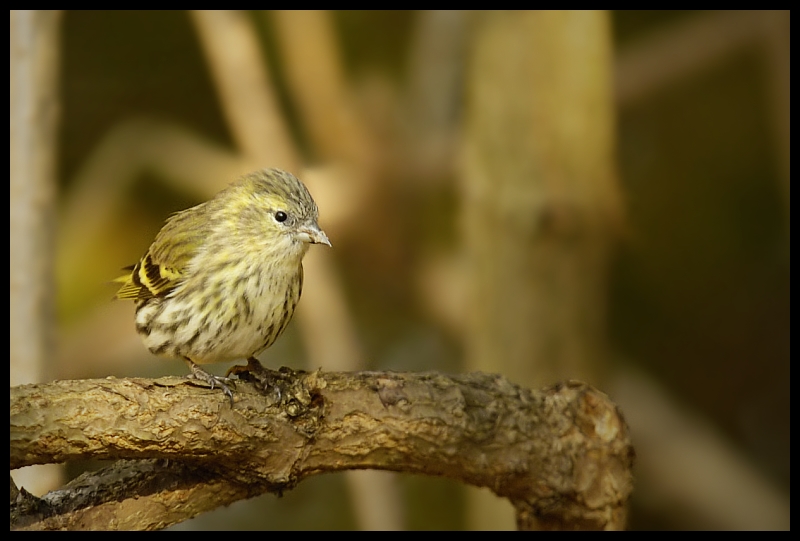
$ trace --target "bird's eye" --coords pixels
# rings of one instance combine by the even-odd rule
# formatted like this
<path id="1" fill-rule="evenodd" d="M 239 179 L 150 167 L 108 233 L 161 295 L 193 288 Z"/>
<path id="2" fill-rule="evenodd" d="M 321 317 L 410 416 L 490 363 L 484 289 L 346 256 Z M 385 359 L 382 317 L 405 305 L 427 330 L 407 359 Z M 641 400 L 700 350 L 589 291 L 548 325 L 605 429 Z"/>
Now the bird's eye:
<path id="1" fill-rule="evenodd" d="M 286 221 L 288 217 L 286 213 L 283 211 L 277 211 L 274 216 L 276 221 L 281 223 Z"/>

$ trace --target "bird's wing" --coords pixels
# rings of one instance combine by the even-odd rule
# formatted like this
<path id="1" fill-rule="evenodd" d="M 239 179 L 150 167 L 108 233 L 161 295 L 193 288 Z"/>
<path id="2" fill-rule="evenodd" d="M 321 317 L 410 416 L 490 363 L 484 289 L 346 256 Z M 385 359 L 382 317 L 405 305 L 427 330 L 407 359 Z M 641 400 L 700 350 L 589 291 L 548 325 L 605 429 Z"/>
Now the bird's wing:
<path id="1" fill-rule="evenodd" d="M 167 295 L 184 280 L 187 267 L 199 248 L 204 244 L 205 239 L 195 221 L 198 217 L 197 207 L 193 207 L 170 217 L 145 255 L 134 267 L 128 267 L 130 273 L 113 280 L 123 284 L 114 298 L 142 300 L 157 297 L 163 297 Z"/>

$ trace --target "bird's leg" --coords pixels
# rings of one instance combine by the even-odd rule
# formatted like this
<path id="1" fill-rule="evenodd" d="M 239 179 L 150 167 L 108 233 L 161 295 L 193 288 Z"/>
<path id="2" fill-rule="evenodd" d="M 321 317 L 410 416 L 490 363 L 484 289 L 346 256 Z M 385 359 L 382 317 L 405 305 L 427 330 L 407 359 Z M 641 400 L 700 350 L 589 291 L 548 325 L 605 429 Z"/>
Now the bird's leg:
<path id="1" fill-rule="evenodd" d="M 230 388 L 225 384 L 233 382 L 229 378 L 213 375 L 203 369 L 187 357 L 183 358 L 192 373 L 188 377 L 192 379 L 196 379 L 208 383 L 213 390 L 217 385 L 227 395 L 232 406 L 234 405 L 233 394 Z"/>

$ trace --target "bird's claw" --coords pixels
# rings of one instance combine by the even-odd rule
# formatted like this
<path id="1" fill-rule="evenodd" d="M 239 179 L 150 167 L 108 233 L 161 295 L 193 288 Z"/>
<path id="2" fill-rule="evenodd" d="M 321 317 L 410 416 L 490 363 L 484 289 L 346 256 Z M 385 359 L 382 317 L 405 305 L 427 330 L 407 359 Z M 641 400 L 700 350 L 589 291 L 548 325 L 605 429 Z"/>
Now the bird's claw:
<path id="1" fill-rule="evenodd" d="M 234 404 L 233 393 L 228 384 L 236 385 L 230 378 L 213 375 L 193 363 L 190 366 L 191 372 L 187 377 L 191 379 L 202 381 L 210 385 L 212 391 L 215 387 L 219 387 L 229 399 L 232 407 Z"/>

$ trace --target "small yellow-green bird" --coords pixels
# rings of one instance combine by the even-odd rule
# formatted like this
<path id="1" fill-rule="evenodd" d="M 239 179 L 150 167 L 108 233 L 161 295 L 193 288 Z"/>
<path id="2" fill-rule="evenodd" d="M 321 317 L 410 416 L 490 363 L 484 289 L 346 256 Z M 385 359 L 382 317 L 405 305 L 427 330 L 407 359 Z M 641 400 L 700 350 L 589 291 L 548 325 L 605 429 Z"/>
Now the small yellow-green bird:
<path id="1" fill-rule="evenodd" d="M 127 274 L 116 281 L 124 283 L 116 294 L 117 299 L 134 299 L 136 303 L 135 323 L 146 347 L 155 355 L 183 358 L 191 371 L 191 377 L 221 388 L 233 403 L 229 380 L 206 372 L 198 364 L 247 359 L 249 366 L 261 368 L 255 357 L 275 342 L 291 319 L 301 294 L 303 279 L 302 260 L 310 244 L 332 244 L 318 225 L 318 209 L 305 185 L 290 173 L 276 169 L 266 169 L 242 176 L 210 200 L 169 217 L 144 256 Z"/>

